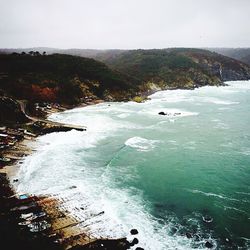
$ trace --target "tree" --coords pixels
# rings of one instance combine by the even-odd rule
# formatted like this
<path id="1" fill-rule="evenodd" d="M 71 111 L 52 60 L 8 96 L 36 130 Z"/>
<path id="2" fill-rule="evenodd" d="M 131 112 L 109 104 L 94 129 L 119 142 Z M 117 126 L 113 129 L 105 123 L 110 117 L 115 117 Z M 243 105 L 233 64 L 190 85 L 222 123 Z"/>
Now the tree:
<path id="1" fill-rule="evenodd" d="M 39 51 L 37 51 L 33 54 L 36 56 L 40 56 L 41 54 L 40 55 Z"/>

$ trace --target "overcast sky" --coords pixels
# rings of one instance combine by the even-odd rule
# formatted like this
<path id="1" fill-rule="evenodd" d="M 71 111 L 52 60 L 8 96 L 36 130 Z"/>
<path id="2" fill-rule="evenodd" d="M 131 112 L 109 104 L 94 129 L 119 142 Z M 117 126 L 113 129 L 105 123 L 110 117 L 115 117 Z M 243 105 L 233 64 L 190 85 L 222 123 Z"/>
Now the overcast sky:
<path id="1" fill-rule="evenodd" d="M 31 47 L 43 46 L 59 48 L 92 48 L 101 49 L 118 48 L 122 49 L 145 48 L 190 47 L 250 47 L 250 0 L 0 0 L 0 47 L 4 48 Z"/>

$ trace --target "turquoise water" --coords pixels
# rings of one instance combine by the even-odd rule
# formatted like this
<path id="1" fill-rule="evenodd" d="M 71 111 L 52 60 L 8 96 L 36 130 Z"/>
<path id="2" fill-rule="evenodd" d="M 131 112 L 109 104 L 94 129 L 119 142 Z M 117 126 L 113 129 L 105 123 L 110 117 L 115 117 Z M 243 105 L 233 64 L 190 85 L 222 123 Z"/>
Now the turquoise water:
<path id="1" fill-rule="evenodd" d="M 105 103 L 71 110 L 61 113 L 53 114 L 50 119 L 63 122 L 84 125 L 88 128 L 86 132 L 53 133 L 40 137 L 37 152 L 25 159 L 18 174 L 21 183 L 16 188 L 21 192 L 57 195 L 63 197 L 71 197 L 67 208 L 78 217 L 85 215 L 74 208 L 86 205 L 89 211 L 104 212 L 89 229 L 94 235 L 115 237 L 126 236 L 131 228 L 138 228 L 139 245 L 147 249 L 203 249 L 207 240 L 213 245 L 213 249 L 250 249 L 250 101 L 250 82 L 240 82 L 229 82 L 227 87 L 206 87 L 193 90 L 177 90 L 156 92 L 146 103 Z M 204 217 L 209 217 L 213 222 L 204 222 Z M 157 114 L 162 111 L 168 113 L 165 117 Z M 69 189 L 73 184 L 77 189 Z"/>

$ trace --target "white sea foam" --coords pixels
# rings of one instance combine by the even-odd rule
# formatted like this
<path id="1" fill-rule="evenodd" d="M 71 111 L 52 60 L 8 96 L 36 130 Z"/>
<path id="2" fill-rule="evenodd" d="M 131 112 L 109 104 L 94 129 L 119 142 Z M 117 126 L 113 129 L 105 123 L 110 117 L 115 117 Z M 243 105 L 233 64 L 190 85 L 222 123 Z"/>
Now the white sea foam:
<path id="1" fill-rule="evenodd" d="M 138 151 L 149 151 L 155 148 L 157 144 L 158 142 L 159 144 L 159 140 L 150 140 L 140 137 L 131 137 L 133 138 L 129 138 L 125 143 L 125 145 L 130 147 L 133 148 L 134 148 Z"/>
<path id="2" fill-rule="evenodd" d="M 129 116 L 131 115 L 128 113 L 123 113 L 116 116 L 123 119 L 128 117 Z"/>
<path id="3" fill-rule="evenodd" d="M 203 102 L 216 104 L 221 105 L 230 105 L 239 104 L 239 102 L 232 101 L 220 99 L 213 97 L 202 97 L 201 101 Z"/>
<path id="4" fill-rule="evenodd" d="M 228 88 L 232 89 L 236 89 L 245 90 L 243 89 L 247 90 L 250 90 L 250 80 L 246 81 L 232 81 L 226 82 L 229 86 Z"/>
<path id="5" fill-rule="evenodd" d="M 250 197 L 250 191 L 249 193 L 243 192 L 234 192 L 236 193 L 245 195 L 249 195 Z"/>
<path id="6" fill-rule="evenodd" d="M 194 193 L 202 194 L 209 197 L 212 196 L 210 197 L 214 197 L 227 200 L 235 201 L 239 201 L 239 200 L 225 196 L 226 195 L 212 193 L 208 192 L 204 192 L 199 190 L 191 190 L 187 189 L 187 191 Z"/>
<path id="7" fill-rule="evenodd" d="M 113 186 L 111 170 L 105 178 L 105 182 L 100 178 L 98 182 L 94 179 L 85 174 L 84 178 L 80 178 L 78 168 L 72 164 L 67 168 L 66 165 L 61 168 L 59 166 L 53 167 L 54 162 L 50 163 L 51 166 L 44 164 L 49 158 L 44 159 L 44 150 L 51 148 L 51 151 L 57 136 L 61 137 L 57 134 L 49 138 L 53 141 L 38 150 L 36 154 L 27 158 L 23 172 L 20 176 L 20 183 L 17 189 L 21 192 L 28 192 L 38 194 L 48 194 L 57 197 L 63 201 L 61 208 L 70 212 L 74 217 L 80 221 L 85 221 L 78 226 L 88 229 L 88 234 L 97 237 L 109 237 L 114 238 L 127 237 L 131 228 L 137 228 L 139 232 L 138 238 L 140 242 L 140 246 L 150 250 L 178 249 L 182 250 L 187 249 L 192 249 L 191 244 L 191 240 L 181 236 L 167 236 L 168 224 L 163 227 L 145 210 L 145 205 L 141 193 L 134 190 L 124 189 L 120 190 Z M 30 169 L 39 176 L 31 175 L 26 171 Z M 75 185 L 78 188 L 72 189 L 66 188 Z M 73 153 L 70 149 L 67 153 L 69 155 Z M 54 156 L 57 157 L 58 152 L 54 152 Z M 62 172 L 66 166 L 66 173 Z M 57 159 L 62 165 L 62 160 Z M 56 147 L 58 147 L 58 143 L 55 142 Z M 75 178 L 71 177 L 76 173 Z M 48 137 L 45 141 L 48 142 Z"/>
<path id="8" fill-rule="evenodd" d="M 224 206 L 224 210 L 233 210 L 237 212 L 243 213 L 247 215 L 249 214 L 245 211 L 234 207 L 226 206 Z"/>
<path id="9" fill-rule="evenodd" d="M 227 96 L 233 94 L 237 87 L 229 86 L 224 89 L 232 90 L 218 99 L 217 92 L 224 92 L 219 88 L 211 87 L 201 88 L 194 91 L 183 90 L 158 92 L 151 96 L 152 100 L 140 104 L 131 102 L 125 103 L 106 103 L 72 110 L 50 116 L 50 119 L 63 122 L 88 126 L 86 132 L 73 131 L 65 133 L 55 133 L 46 135 L 39 138 L 38 151 L 26 158 L 20 167 L 20 171 L 18 176 L 19 182 L 15 184 L 20 192 L 26 192 L 38 194 L 51 194 L 65 201 L 63 206 L 74 216 L 80 220 L 86 220 L 79 226 L 87 226 L 90 233 L 99 237 L 122 237 L 127 236 L 131 228 L 137 228 L 139 232 L 138 238 L 140 246 L 146 249 L 158 250 L 173 249 L 192 249 L 192 240 L 180 235 L 170 236 L 168 233 L 171 227 L 171 217 L 167 222 L 163 220 L 159 222 L 151 213 L 151 208 L 145 199 L 144 191 L 134 187 L 121 185 L 122 178 L 131 183 L 142 177 L 136 167 L 128 164 L 124 167 L 114 164 L 107 164 L 108 160 L 113 157 L 115 152 L 124 144 L 123 149 L 125 153 L 131 152 L 144 157 L 143 153 L 136 152 L 156 152 L 157 147 L 165 140 L 168 145 L 176 149 L 178 145 L 183 145 L 192 149 L 197 145 L 193 141 L 182 143 L 183 127 L 178 127 L 178 122 L 173 125 L 168 121 L 177 121 L 181 117 L 202 115 L 203 107 L 211 107 L 205 103 L 213 103 L 219 106 L 226 105 L 232 105 L 237 104 L 237 100 L 231 99 Z M 197 190 L 189 190 L 189 192 L 219 199 L 243 202 L 223 194 L 219 194 Z M 103 142 L 116 144 L 114 149 L 107 151 L 110 158 L 102 156 L 107 152 L 96 153 L 104 149 Z M 192 124 L 190 132 L 199 125 L 202 131 L 204 124 Z M 168 113 L 170 116 L 161 116 L 157 114 L 162 111 Z M 218 117 L 214 115 L 213 121 L 219 123 Z M 151 140 L 153 129 L 156 140 Z M 189 221 L 197 223 L 196 219 L 191 217 Z M 205 95 L 212 98 L 203 101 Z M 137 129 L 145 129 L 143 133 L 139 133 Z M 195 119 L 187 119 L 191 122 L 200 118 Z M 205 126 L 206 131 L 214 128 L 209 128 Z M 76 185 L 74 189 L 69 188 Z M 197 102 L 201 106 L 196 106 Z M 199 249 L 203 248 L 199 244 Z M 150 134 L 146 134 L 149 130 Z"/>
<path id="10" fill-rule="evenodd" d="M 248 156 L 250 156 L 250 148 L 247 148 L 246 147 L 242 148 L 239 152 L 241 154 Z"/>

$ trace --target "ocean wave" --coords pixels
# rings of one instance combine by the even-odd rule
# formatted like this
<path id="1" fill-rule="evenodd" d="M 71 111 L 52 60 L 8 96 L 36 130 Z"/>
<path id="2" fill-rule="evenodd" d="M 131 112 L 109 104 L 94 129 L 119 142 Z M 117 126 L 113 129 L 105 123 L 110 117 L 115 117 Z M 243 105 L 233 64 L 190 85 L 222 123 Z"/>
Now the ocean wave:
<path id="1" fill-rule="evenodd" d="M 192 193 L 195 193 L 202 194 L 209 197 L 214 197 L 226 200 L 235 201 L 239 202 L 241 201 L 234 198 L 231 198 L 221 194 L 217 194 L 208 192 L 209 193 L 198 190 L 195 189 L 193 190 L 188 189 L 186 190 Z"/>
<path id="2" fill-rule="evenodd" d="M 250 90 L 250 80 L 247 80 L 243 81 L 230 81 L 225 83 L 229 84 L 229 88 L 235 90 L 233 89 L 246 90 Z"/>
<path id="3" fill-rule="evenodd" d="M 78 227 L 88 228 L 88 233 L 98 238 L 103 237 L 115 238 L 126 237 L 130 240 L 132 239 L 129 234 L 130 228 L 136 228 L 139 232 L 137 237 L 139 240 L 139 246 L 149 250 L 158 250 L 171 249 L 186 250 L 193 249 L 192 240 L 182 235 L 177 234 L 173 235 L 169 235 L 169 234 L 173 225 L 177 226 L 173 218 L 173 223 L 164 224 L 158 223 L 157 219 L 148 213 L 145 209 L 145 205 L 141 194 L 133 190 L 125 189 L 119 190 L 113 187 L 109 187 L 106 182 L 104 188 L 100 182 L 99 186 L 88 183 L 77 183 L 77 190 L 70 190 L 57 197 L 63 200 L 62 208 L 70 212 L 74 217 L 80 221 L 84 221 Z M 206 240 L 201 238 L 199 250 L 205 241 Z"/>
<path id="4" fill-rule="evenodd" d="M 242 192 L 236 192 L 234 193 L 246 195 L 250 196 L 250 193 Z"/>
<path id="5" fill-rule="evenodd" d="M 123 119 L 129 117 L 131 115 L 128 113 L 121 113 L 123 114 L 119 114 L 116 116 Z"/>
<path id="6" fill-rule="evenodd" d="M 234 207 L 224 206 L 224 210 L 233 210 L 237 212 L 243 213 L 247 215 L 249 214 L 245 211 Z"/>
<path id="7" fill-rule="evenodd" d="M 157 143 L 159 143 L 159 140 L 150 140 L 140 137 L 135 136 L 137 137 L 132 137 L 128 139 L 125 143 L 125 145 L 130 147 L 133 148 L 134 148 L 138 151 L 149 151 L 155 148 Z"/>
<path id="8" fill-rule="evenodd" d="M 203 97 L 202 100 L 202 102 L 213 103 L 213 104 L 224 105 L 232 105 L 239 104 L 239 102 L 232 101 L 219 99 L 218 98 L 210 97 Z"/>
<path id="9" fill-rule="evenodd" d="M 240 151 L 238 152 L 243 155 L 250 156 L 250 148 L 244 148 Z"/>

